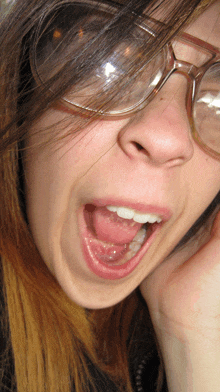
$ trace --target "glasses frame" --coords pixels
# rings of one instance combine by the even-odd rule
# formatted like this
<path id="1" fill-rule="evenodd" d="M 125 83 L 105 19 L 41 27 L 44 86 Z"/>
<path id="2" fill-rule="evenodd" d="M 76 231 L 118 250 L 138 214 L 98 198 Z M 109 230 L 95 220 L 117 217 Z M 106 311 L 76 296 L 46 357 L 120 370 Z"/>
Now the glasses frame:
<path id="1" fill-rule="evenodd" d="M 183 32 L 173 40 L 174 42 L 181 41 L 190 46 L 193 46 L 199 49 L 203 52 L 207 52 L 211 57 L 202 65 L 198 67 L 191 63 L 183 60 L 179 60 L 176 58 L 172 44 L 172 40 L 166 44 L 167 50 L 167 56 L 168 60 L 162 76 L 159 82 L 155 87 L 151 94 L 141 107 L 138 108 L 141 110 L 154 98 L 164 85 L 171 75 L 178 73 L 185 76 L 188 81 L 186 95 L 186 109 L 190 125 L 193 138 L 209 155 L 220 160 L 220 153 L 217 152 L 209 147 L 204 143 L 196 129 L 193 118 L 193 110 L 195 99 L 199 86 L 204 74 L 207 72 L 210 67 L 220 62 L 220 50 L 216 47 L 202 40 L 187 33 Z"/>
<path id="2" fill-rule="evenodd" d="M 109 111 L 95 110 L 88 107 L 83 107 L 73 103 L 62 97 L 56 105 L 60 109 L 71 113 L 82 112 L 80 113 L 89 116 L 94 115 L 103 116 L 107 119 L 127 117 L 140 111 L 148 105 L 158 93 L 170 77 L 175 73 L 184 75 L 188 81 L 186 95 L 186 109 L 190 125 L 193 138 L 202 148 L 206 152 L 213 157 L 220 160 L 220 153 L 213 150 L 204 143 L 200 137 L 196 129 L 193 118 L 193 107 L 197 91 L 203 76 L 208 69 L 213 65 L 220 62 L 220 50 L 216 47 L 204 41 L 185 32 L 178 34 L 175 38 L 170 41 L 151 58 L 150 61 L 156 58 L 161 51 L 165 51 L 167 61 L 162 73 L 160 80 L 149 95 L 130 108 L 119 111 Z M 194 47 L 202 52 L 207 52 L 210 58 L 199 67 L 189 62 L 182 60 L 178 60 L 175 55 L 172 43 L 180 41 L 191 47 Z M 73 4 L 78 4 L 92 5 L 97 10 L 106 10 L 113 14 L 120 9 L 120 5 L 109 2 L 105 4 L 96 1 L 84 0 L 80 0 L 67 1 L 65 0 L 58 3 L 54 10 L 63 5 Z M 147 16 L 139 16 L 133 24 L 156 38 L 156 32 L 149 25 L 155 24 L 162 25 L 162 23 Z M 32 73 L 37 85 L 45 85 L 38 73 L 36 63 L 36 43 L 30 51 L 30 62 Z M 35 34 L 35 38 L 39 33 L 43 22 L 51 11 L 42 16 Z M 143 67 L 141 71 L 145 68 Z"/>

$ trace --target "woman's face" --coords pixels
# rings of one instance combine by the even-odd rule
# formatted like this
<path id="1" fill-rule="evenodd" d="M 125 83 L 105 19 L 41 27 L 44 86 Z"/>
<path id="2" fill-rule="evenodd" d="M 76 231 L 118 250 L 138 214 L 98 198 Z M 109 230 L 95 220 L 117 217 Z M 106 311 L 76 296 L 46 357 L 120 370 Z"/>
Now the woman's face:
<path id="1" fill-rule="evenodd" d="M 45 133 L 37 132 L 50 125 L 51 136 L 58 123 L 68 115 L 60 110 L 50 109 L 30 131 L 25 168 L 26 173 L 27 209 L 31 230 L 36 244 L 45 262 L 67 295 L 78 304 L 90 308 L 101 308 L 110 306 L 122 300 L 135 289 L 152 270 L 156 268 L 173 249 L 218 193 L 220 186 L 220 162 L 206 154 L 192 139 L 185 106 L 187 82 L 186 77 L 175 73 L 167 82 L 150 104 L 140 113 L 130 118 L 108 120 L 104 118 L 74 134 L 74 120 L 67 130 L 72 130 L 72 136 L 62 141 L 42 147 Z M 220 2 L 216 2 L 186 30 L 191 34 L 220 48 Z M 177 48 L 182 58 L 193 62 L 193 54 L 190 47 L 186 53 Z M 60 122 L 60 135 L 65 130 Z M 111 206 L 128 208 L 119 210 Z M 144 226 L 136 220 L 147 222 Z M 133 214 L 135 220 L 127 219 Z M 122 211 L 123 217 L 118 216 Z"/>

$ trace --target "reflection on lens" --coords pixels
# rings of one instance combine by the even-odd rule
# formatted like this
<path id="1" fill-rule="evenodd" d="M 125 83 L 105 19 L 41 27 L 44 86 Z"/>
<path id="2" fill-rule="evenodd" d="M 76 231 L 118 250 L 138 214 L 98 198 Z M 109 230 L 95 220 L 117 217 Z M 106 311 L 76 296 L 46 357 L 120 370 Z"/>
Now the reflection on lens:
<path id="1" fill-rule="evenodd" d="M 202 142 L 210 148 L 216 152 L 220 153 L 220 63 L 215 63 L 217 64 L 212 65 L 204 75 L 200 84 L 199 89 L 196 95 L 193 114 L 194 118 L 194 124 L 198 135 Z"/>
<path id="2" fill-rule="evenodd" d="M 165 62 L 165 55 L 163 50 L 157 57 L 149 62 L 139 73 L 134 79 L 127 78 L 126 68 L 120 67 L 118 66 L 117 62 L 110 59 L 95 71 L 86 82 L 79 85 L 74 86 L 64 98 L 69 102 L 79 106 L 93 110 L 96 110 L 95 104 L 98 102 L 98 108 L 102 101 L 107 99 L 109 97 L 110 100 L 107 112 L 111 114 L 121 113 L 125 113 L 137 107 L 149 97 L 162 78 Z M 122 83 L 119 89 L 117 83 L 117 82 Z M 100 96 L 100 102 L 97 100 Z M 120 60 L 120 64 L 124 63 Z"/>

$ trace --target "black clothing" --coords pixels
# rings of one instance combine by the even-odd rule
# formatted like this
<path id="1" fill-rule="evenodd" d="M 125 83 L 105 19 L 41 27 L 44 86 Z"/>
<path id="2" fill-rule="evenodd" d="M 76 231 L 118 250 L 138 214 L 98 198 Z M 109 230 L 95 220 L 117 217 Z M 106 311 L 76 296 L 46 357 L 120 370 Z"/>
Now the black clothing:
<path id="1" fill-rule="evenodd" d="M 137 367 L 131 375 L 132 380 L 132 384 L 134 392 L 156 392 L 156 384 L 158 372 L 159 362 L 159 357 L 155 354 L 149 357 L 149 355 L 144 356 Z M 116 385 L 105 375 L 98 370 L 92 365 L 90 367 L 91 374 L 93 378 L 96 389 L 97 392 L 118 392 Z M 7 392 L 11 391 L 16 392 L 15 384 L 13 378 L 14 371 L 13 370 L 13 362 L 11 361 L 8 365 L 6 370 L 4 371 L 3 382 L 4 387 L 1 387 L 0 392 Z M 161 392 L 168 392 L 168 390 L 165 381 Z M 88 388 L 88 392 L 94 392 L 94 389 L 90 386 Z M 74 392 L 74 388 L 73 386 L 72 392 Z"/>

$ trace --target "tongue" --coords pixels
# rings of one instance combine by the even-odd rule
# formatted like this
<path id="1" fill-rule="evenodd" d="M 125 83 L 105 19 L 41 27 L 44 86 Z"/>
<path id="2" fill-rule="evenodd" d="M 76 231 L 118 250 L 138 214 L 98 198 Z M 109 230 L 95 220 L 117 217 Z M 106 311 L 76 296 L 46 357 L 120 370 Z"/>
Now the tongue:
<path id="1" fill-rule="evenodd" d="M 92 215 L 92 221 L 94 229 L 98 238 L 99 239 L 106 242 L 116 244 L 127 244 L 131 242 L 141 227 L 143 225 L 132 220 L 129 220 L 118 217 L 116 213 L 108 211 L 105 207 L 101 207 L 95 209 Z"/>

